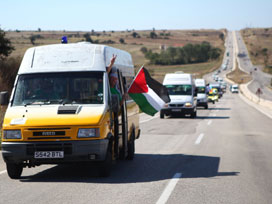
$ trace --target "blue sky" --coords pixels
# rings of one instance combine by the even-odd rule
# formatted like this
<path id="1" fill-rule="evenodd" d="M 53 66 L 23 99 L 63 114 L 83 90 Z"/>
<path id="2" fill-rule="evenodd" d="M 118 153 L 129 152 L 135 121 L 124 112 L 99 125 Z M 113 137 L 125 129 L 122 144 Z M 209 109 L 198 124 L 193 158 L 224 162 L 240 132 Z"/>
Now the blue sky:
<path id="1" fill-rule="evenodd" d="M 215 29 L 226 28 L 230 30 L 239 30 L 248 27 L 272 27 L 272 0 L 230 0 L 226 1 L 214 0 L 126 0 L 116 0 L 112 1 L 108 0 L 43 0 L 0 0 L 0 28 L 6 30 L 36 30 L 40 28 L 43 30 L 89 31 L 93 29 L 97 31 L 123 30 L 132 29 L 138 30 L 165 29 Z"/>

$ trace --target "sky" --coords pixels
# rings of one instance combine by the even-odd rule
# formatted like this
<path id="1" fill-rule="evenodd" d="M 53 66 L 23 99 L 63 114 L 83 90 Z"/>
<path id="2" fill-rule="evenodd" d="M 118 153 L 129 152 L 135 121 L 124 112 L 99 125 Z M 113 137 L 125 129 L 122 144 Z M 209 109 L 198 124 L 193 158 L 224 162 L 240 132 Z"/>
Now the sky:
<path id="1" fill-rule="evenodd" d="M 99 31 L 143 30 L 150 30 L 154 28 L 157 30 L 164 29 L 170 30 L 177 29 L 183 30 L 186 29 L 218 29 L 225 28 L 229 30 L 239 30 L 247 27 L 256 28 L 272 27 L 272 0 L 173 0 L 93 0 L 0 0 L 0 28 L 5 31 L 12 30 L 35 30 L 39 29 L 44 30 L 88 31 L 94 30 Z"/>

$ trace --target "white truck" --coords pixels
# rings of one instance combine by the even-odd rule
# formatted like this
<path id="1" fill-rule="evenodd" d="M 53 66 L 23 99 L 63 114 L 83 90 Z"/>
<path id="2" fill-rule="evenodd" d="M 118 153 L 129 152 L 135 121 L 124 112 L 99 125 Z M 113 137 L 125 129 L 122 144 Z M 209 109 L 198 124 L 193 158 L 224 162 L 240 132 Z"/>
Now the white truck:
<path id="1" fill-rule="evenodd" d="M 197 95 L 197 106 L 200 106 L 206 108 L 204 109 L 208 109 L 208 101 L 207 97 L 206 88 L 205 79 L 196 79 L 195 82 L 196 89 Z"/>
<path id="2" fill-rule="evenodd" d="M 179 73 L 169 73 L 171 74 L 166 74 L 164 79 L 163 84 L 168 90 L 169 95 L 171 100 L 160 112 L 160 118 L 164 118 L 164 115 L 171 115 L 179 113 L 182 114 L 190 114 L 191 117 L 194 118 L 197 116 L 196 102 L 196 98 L 195 85 L 194 80 L 191 74 Z"/>

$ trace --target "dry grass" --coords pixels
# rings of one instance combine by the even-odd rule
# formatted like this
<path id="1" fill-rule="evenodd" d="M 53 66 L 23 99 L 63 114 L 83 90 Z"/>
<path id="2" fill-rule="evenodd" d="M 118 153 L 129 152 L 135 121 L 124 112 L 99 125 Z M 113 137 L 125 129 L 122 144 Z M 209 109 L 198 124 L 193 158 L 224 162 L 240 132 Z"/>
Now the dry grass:
<path id="1" fill-rule="evenodd" d="M 218 37 L 223 31 L 225 34 L 225 30 L 159 30 L 155 31 L 158 37 L 157 39 L 153 39 L 149 38 L 150 30 L 148 31 L 133 31 L 97 32 L 101 36 L 90 36 L 94 40 L 99 40 L 99 42 L 110 40 L 114 41 L 116 44 L 109 44 L 110 46 L 122 49 L 127 51 L 131 53 L 133 60 L 135 65 L 141 65 L 148 62 L 144 57 L 140 50 L 144 46 L 150 49 L 154 52 L 160 52 L 160 46 L 164 45 L 167 47 L 173 46 L 178 47 L 186 45 L 187 43 L 191 43 L 196 44 L 205 41 L 209 42 L 213 47 L 218 47 L 224 51 L 223 41 Z M 84 39 L 83 35 L 88 32 L 74 32 L 52 31 L 45 31 L 39 32 L 29 31 L 13 32 L 6 32 L 6 36 L 9 38 L 16 49 L 12 54 L 12 56 L 22 56 L 28 47 L 33 47 L 29 39 L 30 35 L 40 35 L 44 38 L 35 40 L 35 46 L 60 43 L 62 35 L 68 36 L 69 43 L 83 41 Z M 132 33 L 135 32 L 139 34 L 140 38 L 133 38 Z M 125 41 L 125 44 L 121 44 L 118 40 L 122 37 Z M 167 34 L 170 33 L 170 36 L 161 36 L 161 34 Z M 79 33 L 80 37 L 74 37 Z"/>
<path id="2" fill-rule="evenodd" d="M 228 79 L 232 80 L 233 81 L 237 84 L 242 84 L 247 83 L 252 80 L 252 77 L 248 74 L 247 73 L 242 71 L 243 70 L 238 69 L 238 65 L 236 61 L 236 68 L 235 70 L 231 72 L 226 75 Z"/>

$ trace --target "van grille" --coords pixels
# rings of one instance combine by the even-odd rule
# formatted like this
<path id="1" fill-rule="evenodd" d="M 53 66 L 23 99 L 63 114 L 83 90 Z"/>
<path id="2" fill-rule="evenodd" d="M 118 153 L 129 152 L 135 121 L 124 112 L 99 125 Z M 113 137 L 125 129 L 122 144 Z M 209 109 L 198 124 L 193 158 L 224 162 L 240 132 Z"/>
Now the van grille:
<path id="1" fill-rule="evenodd" d="M 184 104 L 169 104 L 170 107 L 183 107 Z"/>
<path id="2" fill-rule="evenodd" d="M 47 140 L 54 139 L 71 139 L 71 138 L 67 132 L 64 130 L 70 130 L 70 128 L 66 127 L 62 128 L 30 128 L 26 129 L 31 131 L 30 134 L 28 132 L 28 140 L 40 140 L 49 139 Z"/>

